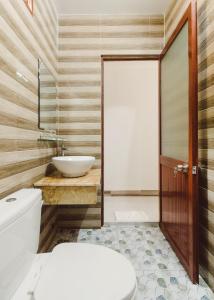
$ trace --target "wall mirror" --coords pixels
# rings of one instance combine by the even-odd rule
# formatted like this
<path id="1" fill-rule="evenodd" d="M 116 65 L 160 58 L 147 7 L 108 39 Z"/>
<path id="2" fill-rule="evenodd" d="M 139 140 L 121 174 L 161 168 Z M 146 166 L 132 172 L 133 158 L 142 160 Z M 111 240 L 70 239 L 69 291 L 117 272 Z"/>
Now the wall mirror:
<path id="1" fill-rule="evenodd" d="M 39 58 L 38 63 L 38 95 L 39 99 L 38 112 L 38 125 L 39 129 L 48 130 L 56 130 L 57 118 L 57 85 L 56 80 L 44 63 Z"/>

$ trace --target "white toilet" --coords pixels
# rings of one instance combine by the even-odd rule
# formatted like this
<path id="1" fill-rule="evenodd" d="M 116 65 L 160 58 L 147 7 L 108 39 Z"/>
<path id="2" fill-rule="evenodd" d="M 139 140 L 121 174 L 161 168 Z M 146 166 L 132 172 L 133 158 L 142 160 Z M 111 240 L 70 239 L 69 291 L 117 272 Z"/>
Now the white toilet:
<path id="1" fill-rule="evenodd" d="M 40 227 L 42 199 L 42 195 L 40 189 L 22 189 L 0 201 L 0 299 L 3 300 L 106 300 L 134 300 L 136 293 L 136 277 L 135 272 L 131 264 L 125 257 L 118 253 L 105 247 L 96 245 L 80 243 L 64 243 L 55 247 L 52 253 L 40 254 L 36 254 L 38 248 Z"/>

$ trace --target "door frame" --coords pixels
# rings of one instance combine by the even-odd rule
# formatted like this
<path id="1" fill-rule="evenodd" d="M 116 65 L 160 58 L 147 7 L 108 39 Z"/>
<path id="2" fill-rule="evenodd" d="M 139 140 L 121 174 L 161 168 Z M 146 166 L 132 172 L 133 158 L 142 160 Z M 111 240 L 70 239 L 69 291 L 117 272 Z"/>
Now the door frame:
<path id="1" fill-rule="evenodd" d="M 160 70 L 160 55 L 101 55 L 101 226 L 105 225 L 104 224 L 104 63 L 108 61 L 139 61 L 158 61 L 159 67 Z M 159 87 L 159 95 L 160 93 L 160 85 Z M 160 84 L 160 77 L 159 78 L 159 86 Z M 159 141 L 159 146 L 160 144 L 160 139 Z M 160 76 L 160 72 L 159 71 L 159 76 Z"/>
<path id="2" fill-rule="evenodd" d="M 178 257 L 187 271 L 193 283 L 198 283 L 199 261 L 198 254 L 199 250 L 198 241 L 199 240 L 198 233 L 198 71 L 197 48 L 197 10 L 196 1 L 192 0 L 180 21 L 168 41 L 160 56 L 160 71 L 161 69 L 161 61 L 164 56 L 173 43 L 180 32 L 184 25 L 188 22 L 188 34 L 189 56 L 189 159 L 190 163 L 189 167 L 191 174 L 193 166 L 197 166 L 197 174 L 194 176 L 189 176 L 188 194 L 189 196 L 189 229 L 190 237 L 192 237 L 189 242 L 189 265 L 187 266 L 175 244 L 169 237 L 162 220 L 162 180 L 161 165 L 159 169 L 160 171 L 159 177 L 160 179 L 160 227 L 165 236 L 170 242 L 170 244 Z M 160 160 L 161 158 L 161 89 L 160 92 L 160 104 L 159 108 L 160 116 L 159 118 L 160 122 L 159 126 L 160 130 Z M 160 75 L 160 82 L 161 80 L 161 73 Z"/>

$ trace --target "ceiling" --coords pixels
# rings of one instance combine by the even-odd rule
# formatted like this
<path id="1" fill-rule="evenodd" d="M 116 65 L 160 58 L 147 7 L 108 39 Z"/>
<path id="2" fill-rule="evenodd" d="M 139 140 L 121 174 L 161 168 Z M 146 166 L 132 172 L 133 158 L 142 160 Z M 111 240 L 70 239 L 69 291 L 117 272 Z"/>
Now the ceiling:
<path id="1" fill-rule="evenodd" d="M 172 0 L 55 0 L 59 14 L 164 14 L 168 6 Z"/>

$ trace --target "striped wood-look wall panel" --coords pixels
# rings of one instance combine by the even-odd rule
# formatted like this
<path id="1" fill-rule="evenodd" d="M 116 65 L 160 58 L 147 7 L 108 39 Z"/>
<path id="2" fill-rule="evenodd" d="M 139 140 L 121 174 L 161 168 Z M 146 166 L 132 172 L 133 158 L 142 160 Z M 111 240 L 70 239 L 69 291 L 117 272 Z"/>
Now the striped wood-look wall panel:
<path id="1" fill-rule="evenodd" d="M 47 252 L 50 250 L 56 235 L 58 227 L 57 224 L 57 210 L 58 210 L 57 206 L 53 206 L 45 205 L 42 209 L 41 231 L 40 236 L 40 240 L 39 251 L 40 253 Z"/>
<path id="2" fill-rule="evenodd" d="M 73 155 L 92 155 L 96 157 L 96 167 L 100 167 L 101 153 L 101 54 L 159 54 L 163 47 L 164 25 L 164 20 L 163 16 L 59 16 L 59 75 L 58 87 L 59 109 L 59 135 L 66 139 L 65 145 L 68 149 L 67 153 Z M 65 207 L 59 210 L 59 226 L 70 227 L 100 227 L 101 211 L 100 202 L 94 207 Z"/>
<path id="3" fill-rule="evenodd" d="M 171 3 L 168 8 L 165 17 L 165 41 L 167 41 L 173 32 L 176 27 L 176 26 L 180 20 L 188 6 L 190 2 L 190 0 L 172 0 Z"/>
<path id="4" fill-rule="evenodd" d="M 54 1 L 50 0 L 45 1 L 41 0 L 34 1 L 34 16 L 31 15 L 25 5 L 24 1 L 6 0 L 8 1 L 0 1 L 0 111 L 0 198 L 1 198 L 21 188 L 30 186 L 43 175 L 48 164 L 55 151 L 53 144 L 37 141 L 40 133 L 37 127 L 38 117 L 38 80 L 37 76 L 38 68 L 38 58 L 40 57 L 57 79 L 57 31 L 58 21 Z M 49 234 L 49 229 L 48 222 L 43 220 L 46 225 L 41 235 L 44 242 Z M 24 77 L 17 75 L 21 73 Z"/>
<path id="5" fill-rule="evenodd" d="M 67 206 L 69 205 L 60 206 L 58 210 L 58 216 L 57 223 L 59 228 L 77 228 L 75 229 L 84 228 L 98 228 L 101 226 L 100 213 L 100 206 L 98 202 L 97 204 L 93 205 L 81 205 Z"/>
<path id="6" fill-rule="evenodd" d="M 200 222 L 200 273 L 212 288 L 214 290 L 214 124 L 213 120 L 214 112 L 214 40 L 214 5 L 213 0 L 197 0 L 198 28 L 198 72 L 199 88 L 198 92 L 199 120 L 199 160 L 201 168 L 199 182 Z M 173 30 L 175 29 L 177 22 L 183 14 L 185 9 L 190 2 L 190 0 L 180 0 L 178 1 L 173 1 L 171 6 L 166 16 L 166 37 L 168 38 Z"/>

